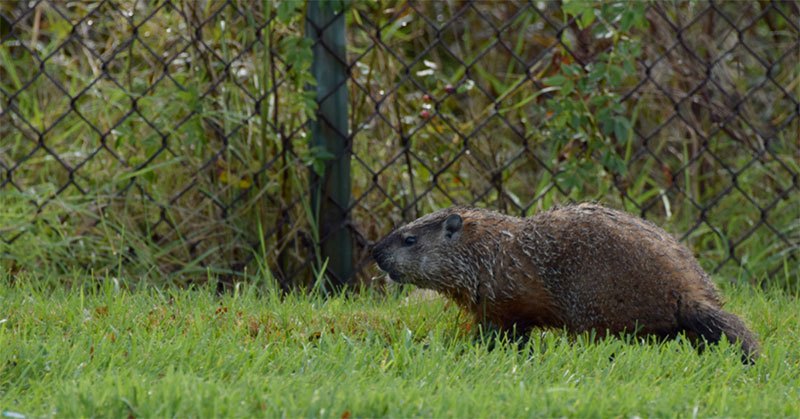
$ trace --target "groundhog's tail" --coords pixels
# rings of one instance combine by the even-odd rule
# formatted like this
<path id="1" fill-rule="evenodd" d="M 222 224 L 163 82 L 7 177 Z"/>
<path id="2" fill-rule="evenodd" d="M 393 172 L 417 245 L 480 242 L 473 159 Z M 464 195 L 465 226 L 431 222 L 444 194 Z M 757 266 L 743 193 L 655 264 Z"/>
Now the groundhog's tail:
<path id="1" fill-rule="evenodd" d="M 729 342 L 739 342 L 743 351 L 742 362 L 751 364 L 758 357 L 759 349 L 757 340 L 740 318 L 730 313 L 706 304 L 700 303 L 692 307 L 685 307 L 679 312 L 678 319 L 682 327 L 691 335 L 702 338 L 711 345 L 718 342 L 724 334 Z"/>

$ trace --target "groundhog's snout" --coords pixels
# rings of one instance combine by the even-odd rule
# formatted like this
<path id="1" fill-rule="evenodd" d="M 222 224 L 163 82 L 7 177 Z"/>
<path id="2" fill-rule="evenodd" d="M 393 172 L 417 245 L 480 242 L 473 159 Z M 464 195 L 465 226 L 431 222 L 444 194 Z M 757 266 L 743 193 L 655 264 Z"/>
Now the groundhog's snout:
<path id="1" fill-rule="evenodd" d="M 383 260 L 386 246 L 385 239 L 377 242 L 373 245 L 371 251 L 371 255 L 376 262 L 378 262 L 379 266 L 381 265 L 381 260 Z"/>
<path id="2" fill-rule="evenodd" d="M 391 279 L 396 281 L 399 279 L 399 275 L 393 267 L 391 261 L 391 257 L 389 249 L 389 240 L 391 236 L 389 236 L 381 240 L 372 247 L 371 254 L 381 270 L 388 273 Z"/>
<path id="3" fill-rule="evenodd" d="M 386 262 L 385 251 L 383 247 L 379 247 L 380 242 L 374 246 L 371 252 L 371 256 L 382 270 L 386 270 Z"/>

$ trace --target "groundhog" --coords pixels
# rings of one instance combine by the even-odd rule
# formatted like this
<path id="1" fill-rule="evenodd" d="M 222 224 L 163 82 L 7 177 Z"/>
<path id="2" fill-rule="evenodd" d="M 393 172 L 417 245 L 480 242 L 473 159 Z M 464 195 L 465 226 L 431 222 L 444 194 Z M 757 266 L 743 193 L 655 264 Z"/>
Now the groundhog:
<path id="1" fill-rule="evenodd" d="M 722 304 L 716 287 L 686 247 L 656 225 L 629 214 L 590 203 L 555 208 L 523 219 L 488 210 L 458 207 L 441 210 L 422 217 L 394 231 L 375 245 L 371 253 L 379 266 L 392 280 L 438 291 L 448 296 L 473 315 L 485 329 L 524 334 L 536 327 L 555 327 L 578 333 L 594 330 L 599 335 L 642 334 L 670 338 L 682 333 L 699 344 L 718 342 L 723 334 L 731 342 L 739 342 L 743 350 L 743 362 L 754 361 L 758 353 L 758 341 L 738 317 L 721 309 Z"/>

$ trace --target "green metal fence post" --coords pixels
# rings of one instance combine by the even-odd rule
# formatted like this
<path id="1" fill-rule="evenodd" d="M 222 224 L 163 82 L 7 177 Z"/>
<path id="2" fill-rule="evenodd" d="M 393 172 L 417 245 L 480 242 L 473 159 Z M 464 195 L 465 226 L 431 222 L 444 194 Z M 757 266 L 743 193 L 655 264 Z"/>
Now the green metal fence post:
<path id="1" fill-rule="evenodd" d="M 337 288 L 353 279 L 353 244 L 348 224 L 351 195 L 350 172 L 351 149 L 348 125 L 348 105 L 345 21 L 345 0 L 309 0 L 307 4 L 306 37 L 314 41 L 312 71 L 317 83 L 316 87 L 318 108 L 316 121 L 311 122 L 311 147 L 318 147 L 332 157 L 325 161 L 325 169 L 322 178 L 312 171 L 312 195 L 312 206 L 320 210 L 318 218 L 322 258 L 328 258 L 327 272 L 330 284 Z"/>

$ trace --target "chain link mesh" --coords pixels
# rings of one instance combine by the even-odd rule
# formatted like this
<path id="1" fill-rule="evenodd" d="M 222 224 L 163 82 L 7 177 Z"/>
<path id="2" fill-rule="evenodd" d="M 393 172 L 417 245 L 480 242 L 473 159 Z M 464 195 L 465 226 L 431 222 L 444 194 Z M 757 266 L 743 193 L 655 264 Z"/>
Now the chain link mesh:
<path id="1" fill-rule="evenodd" d="M 765 276 L 796 268 L 800 251 L 800 144 L 800 8 L 794 2 L 652 3 L 646 9 L 647 28 L 633 35 L 643 40 L 635 64 L 613 90 L 633 124 L 630 142 L 607 145 L 627 158 L 624 174 L 605 169 L 602 150 L 587 150 L 579 140 L 554 141 L 550 130 L 552 89 L 547 80 L 568 64 L 590 69 L 625 43 L 609 39 L 621 23 L 598 20 L 585 29 L 556 2 L 392 2 L 354 2 L 348 10 L 348 61 L 352 204 L 348 229 L 356 241 L 356 271 L 363 282 L 377 275 L 368 255 L 369 244 L 403 221 L 450 204 L 483 205 L 521 216 L 568 201 L 592 199 L 619 206 L 665 225 L 699 253 L 705 268 Z M 27 266 L 21 259 L 41 248 L 84 269 L 100 271 L 124 266 L 133 273 L 192 279 L 211 273 L 233 279 L 267 265 L 283 287 L 310 283 L 321 262 L 317 256 L 318 227 L 311 223 L 310 170 L 326 157 L 308 146 L 307 46 L 300 41 L 305 20 L 280 18 L 269 2 L 116 2 L 69 3 L 42 1 L 0 4 L 0 190 L 5 208 L 0 231 L 3 258 L 13 271 Z M 583 156 L 595 181 L 581 185 L 575 174 L 577 156 Z"/>

